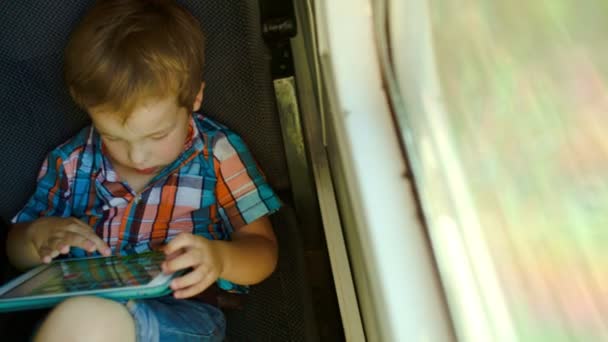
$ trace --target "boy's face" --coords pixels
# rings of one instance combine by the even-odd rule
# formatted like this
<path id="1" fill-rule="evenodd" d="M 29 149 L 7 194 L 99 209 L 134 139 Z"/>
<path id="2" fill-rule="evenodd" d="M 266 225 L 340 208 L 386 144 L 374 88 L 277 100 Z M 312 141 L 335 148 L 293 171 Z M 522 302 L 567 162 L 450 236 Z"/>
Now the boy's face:
<path id="1" fill-rule="evenodd" d="M 162 168 L 171 163 L 183 152 L 189 129 L 190 109 L 178 106 L 175 96 L 160 100 L 152 99 L 144 102 L 135 108 L 125 121 L 120 115 L 92 110 L 88 110 L 94 125 L 102 137 L 105 152 L 110 158 L 114 166 L 122 172 L 143 175 L 152 175 L 158 173 Z M 202 88 L 192 109 L 195 111 L 199 109 L 202 98 Z"/>

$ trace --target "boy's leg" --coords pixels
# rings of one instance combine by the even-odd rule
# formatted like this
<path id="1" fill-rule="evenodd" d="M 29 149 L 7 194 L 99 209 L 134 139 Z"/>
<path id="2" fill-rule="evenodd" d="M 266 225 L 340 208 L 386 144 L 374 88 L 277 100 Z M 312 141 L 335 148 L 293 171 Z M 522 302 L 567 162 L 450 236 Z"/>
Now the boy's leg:
<path id="1" fill-rule="evenodd" d="M 76 341 L 135 341 L 135 324 L 131 315 L 125 306 L 117 302 L 97 297 L 76 297 L 67 300 L 58 305 L 49 315 L 36 334 L 34 341 L 41 341 L 50 342 L 59 341 L 63 342 Z"/>
<path id="2" fill-rule="evenodd" d="M 196 300 L 176 299 L 169 295 L 164 297 L 129 301 L 127 307 L 135 319 L 138 333 L 138 341 L 166 342 L 183 341 L 194 341 L 219 342 L 224 340 L 226 324 L 223 312 L 214 306 Z"/>

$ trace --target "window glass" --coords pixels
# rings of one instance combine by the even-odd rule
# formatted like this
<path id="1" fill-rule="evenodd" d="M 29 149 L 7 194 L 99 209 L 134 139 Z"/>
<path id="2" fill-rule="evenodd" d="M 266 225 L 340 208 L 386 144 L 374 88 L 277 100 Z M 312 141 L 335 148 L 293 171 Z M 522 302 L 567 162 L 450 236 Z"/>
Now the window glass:
<path id="1" fill-rule="evenodd" d="M 608 1 L 549 0 L 529 1 L 497 0 L 430 0 L 420 6 L 410 7 L 426 15 L 427 21 L 403 13 L 415 23 L 394 25 L 392 35 L 393 59 L 404 106 L 397 110 L 406 146 L 412 157 L 413 166 L 442 276 L 457 326 L 469 325 L 468 332 L 486 328 L 487 336 L 505 338 L 505 334 L 526 341 L 591 341 L 608 339 L 608 293 L 608 82 Z M 487 327 L 476 326 L 476 312 L 487 318 Z"/>

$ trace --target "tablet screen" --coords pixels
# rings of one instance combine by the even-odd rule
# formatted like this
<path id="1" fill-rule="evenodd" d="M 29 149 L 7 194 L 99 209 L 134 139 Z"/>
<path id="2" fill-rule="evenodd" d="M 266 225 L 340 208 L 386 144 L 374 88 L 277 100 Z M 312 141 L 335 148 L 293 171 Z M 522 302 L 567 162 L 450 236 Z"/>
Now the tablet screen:
<path id="1" fill-rule="evenodd" d="M 63 260 L 53 262 L 41 272 L 0 296 L 1 299 L 29 296 L 57 294 L 68 292 L 108 289 L 112 288 L 145 285 L 162 272 L 160 266 L 165 257 L 161 252 L 151 252 L 138 255 L 102 257 L 98 258 Z"/>

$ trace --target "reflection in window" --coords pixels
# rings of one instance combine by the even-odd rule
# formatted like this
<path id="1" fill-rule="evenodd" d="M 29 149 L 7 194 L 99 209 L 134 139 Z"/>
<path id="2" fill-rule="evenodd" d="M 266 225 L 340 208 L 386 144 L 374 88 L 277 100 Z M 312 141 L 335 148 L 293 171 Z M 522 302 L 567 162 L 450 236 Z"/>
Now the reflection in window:
<path id="1" fill-rule="evenodd" d="M 427 42 L 415 42 L 412 33 L 405 45 L 426 48 L 434 62 L 430 72 L 396 62 L 405 105 L 403 131 L 411 136 L 415 168 L 434 243 L 451 307 L 462 317 L 455 317 L 456 325 L 474 325 L 478 317 L 468 317 L 461 291 L 466 291 L 466 274 L 452 271 L 464 267 L 455 263 L 454 241 L 446 241 L 450 221 L 462 240 L 460 251 L 466 255 L 482 301 L 481 309 L 489 321 L 488 335 L 501 340 L 500 326 L 508 325 L 512 337 L 524 341 L 608 341 L 608 46 L 605 42 L 608 31 L 608 3 L 604 1 L 551 0 L 547 1 L 477 0 L 430 0 L 425 8 L 429 14 Z M 413 63 L 425 53 L 409 51 L 409 57 L 393 60 Z M 487 288 L 493 284 L 494 279 L 501 298 L 496 303 Z M 436 79 L 436 89 L 429 91 L 424 80 Z M 482 257 L 487 257 L 491 267 L 483 268 Z M 465 205 L 473 216 L 463 213 Z M 480 229 L 471 229 L 473 221 Z M 421 33 L 417 39 L 426 40 Z"/>

